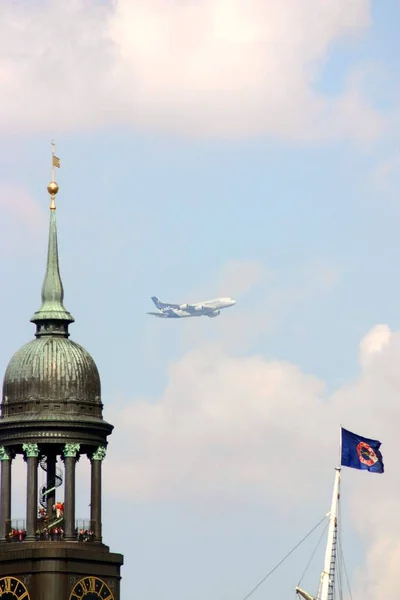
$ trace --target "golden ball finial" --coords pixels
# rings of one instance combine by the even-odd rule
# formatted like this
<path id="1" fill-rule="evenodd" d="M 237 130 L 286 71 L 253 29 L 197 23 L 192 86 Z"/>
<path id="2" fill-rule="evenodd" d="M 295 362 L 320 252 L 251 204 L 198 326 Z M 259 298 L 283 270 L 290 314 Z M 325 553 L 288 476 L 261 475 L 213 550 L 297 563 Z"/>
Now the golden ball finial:
<path id="1" fill-rule="evenodd" d="M 47 189 L 50 195 L 52 196 L 56 195 L 59 189 L 59 187 L 57 183 L 53 181 L 48 184 Z"/>

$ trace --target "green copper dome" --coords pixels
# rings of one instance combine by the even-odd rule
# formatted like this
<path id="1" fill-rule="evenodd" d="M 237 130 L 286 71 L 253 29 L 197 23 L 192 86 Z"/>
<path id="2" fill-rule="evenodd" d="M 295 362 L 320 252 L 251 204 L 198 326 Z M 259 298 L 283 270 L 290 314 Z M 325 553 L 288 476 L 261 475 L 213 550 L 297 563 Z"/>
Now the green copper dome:
<path id="1" fill-rule="evenodd" d="M 85 349 L 69 339 L 68 326 L 75 320 L 65 308 L 63 302 L 64 293 L 59 268 L 55 204 L 51 206 L 47 266 L 42 289 L 42 304 L 31 320 L 36 326 L 36 338 L 24 346 L 14 354 L 6 370 L 3 385 L 2 414 L 3 418 L 12 417 L 28 413 L 36 413 L 39 420 L 46 413 L 57 414 L 57 418 L 62 419 L 62 415 L 74 415 L 91 416 L 102 420 L 101 387 L 99 373 L 94 361 Z"/>
<path id="2" fill-rule="evenodd" d="M 3 397 L 5 416 L 9 416 L 23 412 L 61 412 L 84 414 L 89 414 L 95 416 L 101 416 L 100 396 L 101 390 L 99 373 L 95 363 L 86 350 L 74 342 L 60 336 L 41 336 L 24 346 L 14 354 L 6 370 L 3 387 Z"/>

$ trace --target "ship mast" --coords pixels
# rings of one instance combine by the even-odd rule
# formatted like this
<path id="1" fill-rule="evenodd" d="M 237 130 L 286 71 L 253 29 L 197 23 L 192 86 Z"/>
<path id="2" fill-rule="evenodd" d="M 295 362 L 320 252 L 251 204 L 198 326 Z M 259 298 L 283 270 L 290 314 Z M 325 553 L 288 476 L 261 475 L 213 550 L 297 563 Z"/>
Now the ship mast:
<path id="1" fill-rule="evenodd" d="M 336 470 L 334 487 L 331 508 L 329 515 L 329 520 L 328 537 L 325 555 L 324 569 L 321 576 L 319 595 L 319 600 L 329 600 L 329 594 L 333 586 L 333 581 L 331 581 L 331 576 L 332 566 L 335 560 L 336 548 L 337 511 L 340 494 L 340 484 L 341 470 L 339 466 Z"/>
<path id="2" fill-rule="evenodd" d="M 340 489 L 341 467 L 336 468 L 331 508 L 328 514 L 329 522 L 327 542 L 325 554 L 324 567 L 321 575 L 318 593 L 316 597 L 311 595 L 300 588 L 296 586 L 296 592 L 305 600 L 332 600 L 334 591 L 334 582 L 336 555 L 337 521 L 338 504 L 340 496 Z"/>

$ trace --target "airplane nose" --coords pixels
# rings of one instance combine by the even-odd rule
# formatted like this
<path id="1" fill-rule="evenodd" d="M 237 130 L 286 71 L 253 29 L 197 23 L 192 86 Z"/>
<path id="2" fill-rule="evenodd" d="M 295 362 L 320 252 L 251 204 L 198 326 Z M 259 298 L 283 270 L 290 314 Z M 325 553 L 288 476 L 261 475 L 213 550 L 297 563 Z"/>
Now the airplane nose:
<path id="1" fill-rule="evenodd" d="M 232 299 L 231 300 L 231 304 L 234 305 L 236 304 L 236 301 Z"/>

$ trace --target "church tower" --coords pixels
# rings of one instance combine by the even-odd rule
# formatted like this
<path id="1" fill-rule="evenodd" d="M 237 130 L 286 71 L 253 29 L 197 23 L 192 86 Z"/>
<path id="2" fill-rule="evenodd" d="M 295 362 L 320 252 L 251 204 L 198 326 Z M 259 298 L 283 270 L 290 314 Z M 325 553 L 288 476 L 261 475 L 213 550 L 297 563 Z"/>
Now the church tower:
<path id="1" fill-rule="evenodd" d="M 95 362 L 85 349 L 70 339 L 69 326 L 75 321 L 63 304 L 64 293 L 59 268 L 56 220 L 56 196 L 59 188 L 54 178 L 54 168 L 61 165 L 54 153 L 53 144 L 52 167 L 52 180 L 47 189 L 50 195 L 50 221 L 47 266 L 42 289 L 42 304 L 30 321 L 36 325 L 35 338 L 16 352 L 9 362 L 4 378 L 0 422 L 0 451 L 1 473 L 0 502 L 0 600 L 120 600 L 120 570 L 123 563 L 123 555 L 112 553 L 102 540 L 102 462 L 106 455 L 107 439 L 114 427 L 103 420 L 100 377 Z M 85 520 L 77 521 L 75 513 L 75 471 L 77 460 L 87 458 L 91 464 L 90 491 L 90 513 Z M 17 454 L 23 456 L 26 466 L 26 519 L 15 523 L 11 494 L 12 462 Z M 46 474 L 45 485 L 38 487 L 38 470 Z M 64 482 L 64 500 L 58 497 L 58 488 Z"/>

